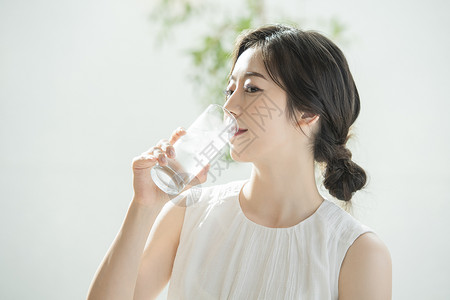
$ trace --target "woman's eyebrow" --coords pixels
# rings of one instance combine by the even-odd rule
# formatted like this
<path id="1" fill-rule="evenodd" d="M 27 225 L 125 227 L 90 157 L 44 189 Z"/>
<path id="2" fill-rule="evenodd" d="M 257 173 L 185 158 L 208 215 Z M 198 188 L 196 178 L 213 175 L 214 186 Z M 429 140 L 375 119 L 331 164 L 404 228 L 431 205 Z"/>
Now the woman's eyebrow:
<path id="1" fill-rule="evenodd" d="M 267 80 L 264 75 L 260 74 L 262 73 L 254 72 L 246 72 L 244 76 L 244 78 L 247 77 L 259 77 L 265 80 Z M 236 79 L 232 74 L 230 77 L 230 80 L 236 81 Z"/>

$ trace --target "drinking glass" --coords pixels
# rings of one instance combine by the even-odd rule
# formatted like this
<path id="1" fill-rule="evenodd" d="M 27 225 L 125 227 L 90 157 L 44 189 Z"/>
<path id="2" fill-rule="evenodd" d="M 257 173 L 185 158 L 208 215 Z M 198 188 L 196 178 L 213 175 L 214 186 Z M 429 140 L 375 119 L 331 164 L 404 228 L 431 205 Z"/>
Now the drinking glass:
<path id="1" fill-rule="evenodd" d="M 236 119 L 228 110 L 221 106 L 216 104 L 211 104 L 206 109 L 189 127 L 186 131 L 186 134 L 179 138 L 173 145 L 176 154 L 175 158 L 167 158 L 167 166 L 162 166 L 157 163 L 151 170 L 151 175 L 154 182 L 161 190 L 170 195 L 177 195 L 182 192 L 185 187 L 207 164 L 212 162 L 221 156 L 221 151 L 238 130 L 238 125 Z"/>

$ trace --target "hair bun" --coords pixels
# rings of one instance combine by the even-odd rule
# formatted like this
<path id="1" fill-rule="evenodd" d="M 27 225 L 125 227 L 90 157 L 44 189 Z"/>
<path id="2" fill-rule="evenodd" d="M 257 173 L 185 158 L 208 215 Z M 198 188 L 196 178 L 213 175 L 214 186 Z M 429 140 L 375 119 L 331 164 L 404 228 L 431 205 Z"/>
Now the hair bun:
<path id="1" fill-rule="evenodd" d="M 331 161 L 351 160 L 352 156 L 352 154 L 350 150 L 345 147 L 345 145 L 339 145 L 334 147 L 333 157 Z"/>
<path id="2" fill-rule="evenodd" d="M 327 165 L 324 176 L 324 185 L 328 190 L 330 194 L 340 200 L 349 201 L 354 193 L 364 187 L 367 179 L 365 171 L 358 165 L 351 160 L 351 152 L 343 146 L 339 146 L 336 150 L 334 158 L 327 163 Z"/>

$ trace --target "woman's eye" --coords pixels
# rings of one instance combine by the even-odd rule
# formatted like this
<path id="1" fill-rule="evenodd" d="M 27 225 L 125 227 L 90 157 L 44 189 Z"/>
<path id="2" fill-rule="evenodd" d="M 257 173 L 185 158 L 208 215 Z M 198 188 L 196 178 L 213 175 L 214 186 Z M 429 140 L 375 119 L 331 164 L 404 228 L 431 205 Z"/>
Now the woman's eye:
<path id="1" fill-rule="evenodd" d="M 260 89 L 256 87 L 248 85 L 249 86 L 244 86 L 244 90 L 249 93 L 252 93 L 260 91 Z"/>
<path id="2" fill-rule="evenodd" d="M 253 93 L 261 91 L 262 90 L 258 88 L 253 86 L 247 85 L 243 87 L 243 90 L 247 93 Z M 227 100 L 229 98 L 233 95 L 234 91 L 235 90 L 227 89 L 223 91 L 226 97 Z"/>
<path id="3" fill-rule="evenodd" d="M 232 95 L 234 91 L 230 90 L 231 89 L 228 89 L 224 90 L 224 93 L 227 99 Z"/>

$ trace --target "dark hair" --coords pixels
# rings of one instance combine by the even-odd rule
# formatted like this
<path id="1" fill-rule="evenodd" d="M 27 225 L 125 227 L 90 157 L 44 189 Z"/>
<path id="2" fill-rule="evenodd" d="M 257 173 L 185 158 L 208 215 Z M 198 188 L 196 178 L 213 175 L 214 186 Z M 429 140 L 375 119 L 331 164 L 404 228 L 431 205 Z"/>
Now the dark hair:
<path id="1" fill-rule="evenodd" d="M 305 31 L 285 25 L 268 25 L 249 31 L 245 32 L 239 36 L 234 50 L 233 69 L 239 56 L 248 48 L 260 48 L 264 65 L 273 81 L 281 87 L 287 94 L 287 116 L 294 124 L 298 124 L 295 111 L 320 115 L 319 129 L 316 135 L 313 147 L 314 159 L 318 162 L 327 163 L 324 175 L 324 185 L 331 195 L 341 200 L 349 201 L 354 192 L 363 188 L 366 182 L 366 174 L 364 170 L 351 160 L 351 153 L 345 146 L 349 136 L 349 129 L 359 115 L 360 107 L 359 95 L 346 60 L 341 50 L 330 40 L 324 36 L 314 31 Z"/>

